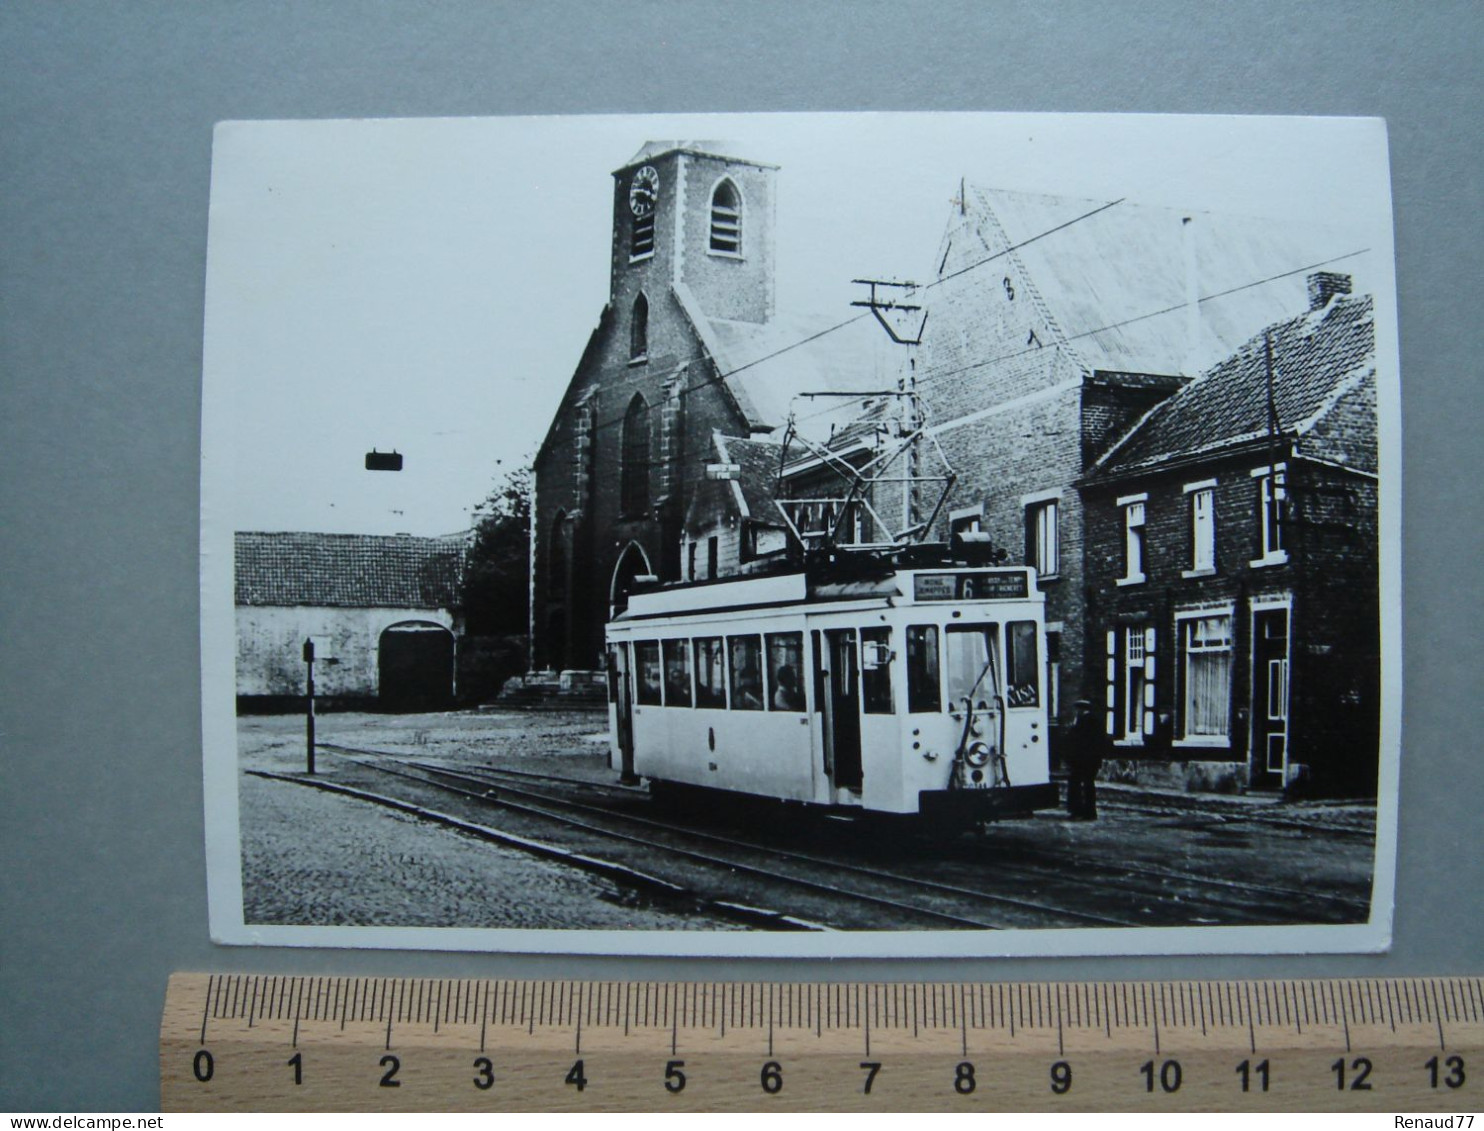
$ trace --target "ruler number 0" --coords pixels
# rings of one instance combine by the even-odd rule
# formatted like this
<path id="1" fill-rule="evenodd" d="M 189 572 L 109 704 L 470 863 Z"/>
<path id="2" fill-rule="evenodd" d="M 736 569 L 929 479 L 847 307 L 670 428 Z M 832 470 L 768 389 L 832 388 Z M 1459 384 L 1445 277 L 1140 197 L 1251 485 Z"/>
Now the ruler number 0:
<path id="1" fill-rule="evenodd" d="M 193 1074 L 198 1081 L 203 1083 L 211 1081 L 214 1072 L 214 1058 L 208 1050 L 203 1048 L 196 1052 L 193 1061 Z"/>

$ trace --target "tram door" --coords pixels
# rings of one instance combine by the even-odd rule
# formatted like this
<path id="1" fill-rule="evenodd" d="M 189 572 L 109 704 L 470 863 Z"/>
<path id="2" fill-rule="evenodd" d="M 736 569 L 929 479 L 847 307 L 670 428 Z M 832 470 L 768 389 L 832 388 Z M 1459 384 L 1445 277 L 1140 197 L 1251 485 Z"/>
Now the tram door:
<path id="1" fill-rule="evenodd" d="M 855 630 L 825 630 L 823 653 L 816 647 L 816 655 L 823 664 L 816 684 L 823 688 L 824 740 L 827 768 L 832 769 L 833 784 L 836 788 L 861 789 L 863 780 L 861 743 L 861 720 L 859 690 L 859 662 Z"/>
<path id="2" fill-rule="evenodd" d="M 632 678 L 628 661 L 629 646 L 625 644 L 619 644 L 610 650 L 609 665 L 610 693 L 615 704 L 616 740 L 620 755 L 621 780 L 625 782 L 637 781 L 634 765 L 633 711 Z"/>

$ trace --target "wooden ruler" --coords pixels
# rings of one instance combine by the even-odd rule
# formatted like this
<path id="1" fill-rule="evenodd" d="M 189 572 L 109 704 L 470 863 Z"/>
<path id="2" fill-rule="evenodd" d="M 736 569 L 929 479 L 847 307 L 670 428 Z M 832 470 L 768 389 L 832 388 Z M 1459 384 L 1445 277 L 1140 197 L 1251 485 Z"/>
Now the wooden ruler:
<path id="1" fill-rule="evenodd" d="M 161 1030 L 162 1103 L 165 1111 L 300 1110 L 630 1110 L 1194 1111 L 1299 1110 L 1470 1111 L 1484 1104 L 1484 979 L 1476 977 L 1225 982 L 877 984 L 663 983 L 457 980 L 177 974 L 170 981 Z"/>

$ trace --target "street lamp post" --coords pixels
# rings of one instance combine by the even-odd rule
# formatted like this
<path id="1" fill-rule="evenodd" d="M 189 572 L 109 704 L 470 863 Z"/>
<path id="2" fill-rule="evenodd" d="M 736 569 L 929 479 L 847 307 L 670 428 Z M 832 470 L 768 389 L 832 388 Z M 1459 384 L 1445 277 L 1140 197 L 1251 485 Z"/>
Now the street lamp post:
<path id="1" fill-rule="evenodd" d="M 314 644 L 312 638 L 306 638 L 303 645 L 303 659 L 306 665 L 306 739 L 307 773 L 311 776 L 315 775 L 315 747 L 316 743 L 315 730 Z"/>

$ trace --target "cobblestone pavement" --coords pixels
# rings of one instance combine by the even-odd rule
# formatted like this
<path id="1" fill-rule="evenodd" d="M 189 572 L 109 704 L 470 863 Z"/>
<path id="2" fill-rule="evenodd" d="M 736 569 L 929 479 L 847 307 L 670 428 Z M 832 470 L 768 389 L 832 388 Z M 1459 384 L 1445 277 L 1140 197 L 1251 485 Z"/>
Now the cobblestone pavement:
<path id="1" fill-rule="evenodd" d="M 655 906 L 606 880 L 368 803 L 246 774 L 240 780 L 243 842 L 244 919 L 251 924 L 709 930 L 737 928 L 694 911 Z"/>

